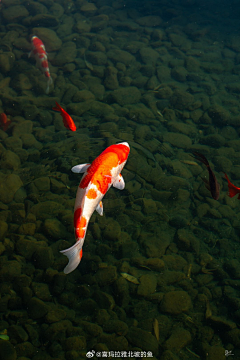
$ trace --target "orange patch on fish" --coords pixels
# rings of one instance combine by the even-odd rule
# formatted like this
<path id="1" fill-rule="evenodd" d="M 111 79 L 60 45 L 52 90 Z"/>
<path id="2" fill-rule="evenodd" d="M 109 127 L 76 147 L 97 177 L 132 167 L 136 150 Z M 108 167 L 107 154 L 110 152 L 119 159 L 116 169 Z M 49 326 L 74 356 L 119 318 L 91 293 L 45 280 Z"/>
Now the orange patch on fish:
<path id="1" fill-rule="evenodd" d="M 87 193 L 87 198 L 92 199 L 96 199 L 97 197 L 97 193 L 95 189 L 90 189 Z"/>

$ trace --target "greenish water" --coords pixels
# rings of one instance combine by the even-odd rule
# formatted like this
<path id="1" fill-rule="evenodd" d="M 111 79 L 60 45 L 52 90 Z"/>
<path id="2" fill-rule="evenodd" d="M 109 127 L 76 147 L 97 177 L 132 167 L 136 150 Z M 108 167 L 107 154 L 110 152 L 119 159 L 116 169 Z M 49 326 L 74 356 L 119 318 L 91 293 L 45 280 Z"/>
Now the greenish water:
<path id="1" fill-rule="evenodd" d="M 240 315 L 239 290 L 240 283 L 239 208 L 238 194 L 230 199 L 224 172 L 235 186 L 240 186 L 239 95 L 240 91 L 239 70 L 240 37 L 237 31 L 239 8 L 238 3 L 185 1 L 138 2 L 108 1 L 35 1 L 5 0 L 0 3 L 0 113 L 7 114 L 8 124 L 0 117 L 0 360 L 80 360 L 88 358 L 131 359 L 147 358 L 168 360 L 195 359 L 221 360 L 231 355 L 240 359 L 239 323 Z M 67 276 L 62 272 L 68 261 L 60 252 L 74 244 L 73 212 L 77 188 L 82 176 L 71 172 L 71 168 L 77 164 L 90 163 L 109 146 L 122 141 L 128 142 L 131 148 L 128 160 L 122 172 L 125 182 L 125 190 L 111 188 L 103 199 L 104 216 L 94 212 L 90 220 L 83 248 L 83 257 L 77 269 Z M 53 84 L 46 95 L 47 80 L 42 69 L 37 67 L 33 56 L 29 57 L 32 35 L 38 36 L 45 45 Z M 203 180 L 210 179 L 207 167 L 192 157 L 193 152 L 202 153 L 207 159 L 220 187 L 219 200 L 214 200 Z M 70 114 L 78 129 L 74 132 L 65 127 L 61 115 L 52 110 L 56 101 Z"/>

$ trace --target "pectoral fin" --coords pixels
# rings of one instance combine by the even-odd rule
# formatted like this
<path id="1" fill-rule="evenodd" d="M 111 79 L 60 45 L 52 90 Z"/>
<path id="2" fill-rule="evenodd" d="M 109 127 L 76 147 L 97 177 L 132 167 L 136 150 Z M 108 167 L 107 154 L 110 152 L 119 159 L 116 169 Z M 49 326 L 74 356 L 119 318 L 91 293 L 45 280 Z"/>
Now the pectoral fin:
<path id="1" fill-rule="evenodd" d="M 103 216 L 103 205 L 102 201 L 100 201 L 96 208 L 96 210 L 99 214 L 99 215 Z"/>
<path id="2" fill-rule="evenodd" d="M 87 164 L 89 163 L 85 164 L 80 164 L 73 167 L 72 167 L 71 171 L 75 173 L 84 173 L 88 168 L 91 164 Z"/>
<path id="3" fill-rule="evenodd" d="M 123 178 L 121 174 L 119 174 L 117 178 L 113 183 L 113 187 L 118 188 L 116 189 L 123 190 L 125 187 L 125 183 Z"/>

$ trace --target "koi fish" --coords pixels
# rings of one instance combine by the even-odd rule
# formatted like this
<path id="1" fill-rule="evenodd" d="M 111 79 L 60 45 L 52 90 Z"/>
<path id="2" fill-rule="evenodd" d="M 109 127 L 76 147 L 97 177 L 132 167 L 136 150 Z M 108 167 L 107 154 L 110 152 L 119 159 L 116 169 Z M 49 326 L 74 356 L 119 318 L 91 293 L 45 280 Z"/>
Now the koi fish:
<path id="1" fill-rule="evenodd" d="M 54 110 L 60 112 L 63 119 L 63 123 L 66 128 L 72 130 L 72 131 L 76 131 L 76 126 L 73 120 L 69 114 L 56 102 L 56 107 L 52 108 Z"/>
<path id="2" fill-rule="evenodd" d="M 213 198 L 213 199 L 218 200 L 220 193 L 220 186 L 218 182 L 217 181 L 216 177 L 211 168 L 208 161 L 205 156 L 200 153 L 197 152 L 193 152 L 195 159 L 201 162 L 206 166 L 209 173 L 209 180 L 202 179 L 205 183 L 206 188 L 210 191 Z"/>
<path id="3" fill-rule="evenodd" d="M 231 198 L 235 196 L 237 193 L 238 195 L 239 193 L 238 198 L 240 201 L 240 188 L 235 186 L 235 185 L 231 183 L 226 173 L 224 173 L 226 180 L 227 178 L 228 186 L 228 196 Z"/>
<path id="4" fill-rule="evenodd" d="M 74 166 L 71 170 L 75 173 L 84 173 L 78 188 L 75 202 L 74 213 L 74 223 L 76 243 L 71 247 L 60 252 L 68 257 L 69 261 L 64 270 L 65 275 L 71 272 L 79 265 L 82 258 L 82 250 L 89 221 L 95 209 L 100 215 L 103 215 L 103 210 L 102 199 L 111 186 L 115 187 L 121 190 L 125 188 L 125 183 L 120 172 L 123 168 L 127 160 L 130 149 L 128 142 L 123 142 L 108 147 L 90 164 L 83 164 Z"/>
<path id="5" fill-rule="evenodd" d="M 36 36 L 32 36 L 31 40 L 32 48 L 31 52 L 29 53 L 29 57 L 34 55 L 36 62 L 36 64 L 44 74 L 47 79 L 47 83 L 46 94 L 50 93 L 49 92 L 49 88 L 53 81 L 52 80 L 49 69 L 48 63 L 46 50 L 44 45 L 42 41 Z"/>
<path id="6" fill-rule="evenodd" d="M 0 126 L 4 132 L 5 131 L 6 131 L 11 123 L 11 121 L 7 116 L 5 113 L 1 113 L 0 116 Z"/>

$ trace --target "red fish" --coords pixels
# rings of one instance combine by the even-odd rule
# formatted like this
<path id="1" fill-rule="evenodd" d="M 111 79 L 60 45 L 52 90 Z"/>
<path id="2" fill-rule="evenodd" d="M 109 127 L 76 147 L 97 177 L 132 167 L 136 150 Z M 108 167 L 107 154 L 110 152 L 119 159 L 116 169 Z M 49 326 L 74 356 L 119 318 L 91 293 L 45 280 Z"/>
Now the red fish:
<path id="1" fill-rule="evenodd" d="M 11 123 L 11 121 L 8 117 L 7 119 L 7 115 L 5 113 L 1 113 L 0 116 L 0 126 L 4 132 L 5 131 L 6 131 Z"/>
<path id="2" fill-rule="evenodd" d="M 36 36 L 32 36 L 31 40 L 32 48 L 31 52 L 29 53 L 29 57 L 33 55 L 35 57 L 36 63 L 47 79 L 47 83 L 46 94 L 50 93 L 49 92 L 49 88 L 53 81 L 52 80 L 49 69 L 48 63 L 46 50 L 44 45 L 42 41 Z"/>
<path id="3" fill-rule="evenodd" d="M 121 172 L 127 160 L 130 150 L 128 142 L 125 142 L 114 145 L 112 145 L 107 148 L 90 164 L 75 165 L 71 170 L 76 173 L 84 173 L 77 192 L 74 211 L 74 223 L 76 243 L 71 247 L 60 252 L 68 257 L 69 261 L 68 265 L 64 268 L 64 273 L 68 274 L 77 268 L 82 258 L 82 248 L 84 243 L 87 227 L 90 219 L 95 209 L 100 215 L 103 215 L 103 210 L 102 199 L 103 197 L 111 186 L 120 189 L 124 189 L 125 185 Z"/>
<path id="4" fill-rule="evenodd" d="M 228 186 L 228 191 L 229 189 L 228 195 L 231 199 L 233 197 L 237 194 L 239 194 L 238 197 L 239 201 L 240 199 L 240 188 L 235 186 L 235 185 L 231 183 L 226 173 L 224 173 L 226 180 L 227 178 Z"/>
<path id="5" fill-rule="evenodd" d="M 211 193 L 213 199 L 218 200 L 220 193 L 220 186 L 218 182 L 217 181 L 216 177 L 211 168 L 208 161 L 205 156 L 200 153 L 196 152 L 193 152 L 195 159 L 201 162 L 206 166 L 209 173 L 209 181 L 202 179 L 205 183 L 205 185 L 207 188 Z"/>
<path id="6" fill-rule="evenodd" d="M 71 130 L 72 131 L 76 131 L 76 126 L 73 120 L 69 114 L 56 102 L 56 107 L 52 108 L 54 110 L 60 112 L 63 119 L 63 123 L 66 128 Z"/>

